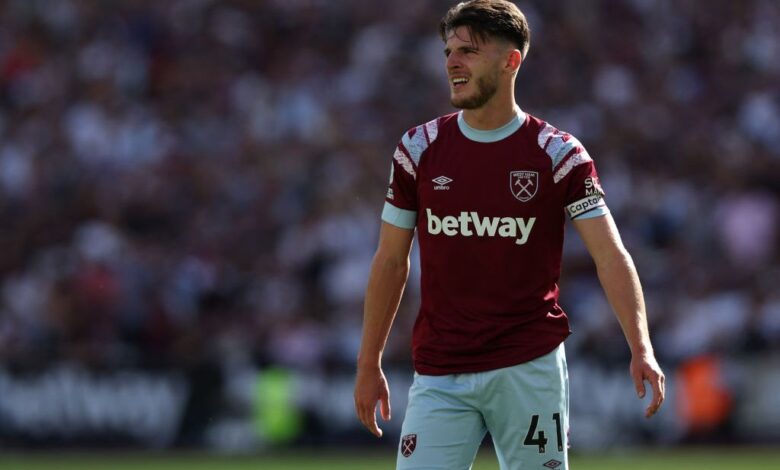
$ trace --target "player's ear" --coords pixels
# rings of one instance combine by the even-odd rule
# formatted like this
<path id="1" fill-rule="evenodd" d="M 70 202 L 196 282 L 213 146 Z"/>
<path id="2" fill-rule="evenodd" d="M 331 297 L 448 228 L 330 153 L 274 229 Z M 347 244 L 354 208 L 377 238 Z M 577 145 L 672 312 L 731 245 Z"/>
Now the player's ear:
<path id="1" fill-rule="evenodd" d="M 511 72 L 514 73 L 519 69 L 522 63 L 522 56 L 521 52 L 517 49 L 511 49 L 508 54 L 505 67 Z"/>

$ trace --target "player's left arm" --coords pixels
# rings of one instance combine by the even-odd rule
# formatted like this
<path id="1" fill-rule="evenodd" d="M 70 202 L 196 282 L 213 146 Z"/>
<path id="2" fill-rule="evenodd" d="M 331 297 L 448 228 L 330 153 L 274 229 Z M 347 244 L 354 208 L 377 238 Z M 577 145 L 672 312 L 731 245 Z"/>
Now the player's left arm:
<path id="1" fill-rule="evenodd" d="M 606 214 L 598 217 L 574 219 L 573 223 L 595 263 L 600 281 L 609 302 L 617 317 L 632 353 L 630 372 L 639 397 L 643 398 L 645 394 L 645 380 L 651 385 L 653 392 L 652 400 L 646 411 L 646 418 L 654 415 L 664 401 L 665 389 L 664 385 L 665 377 L 656 360 L 650 339 L 642 289 L 636 269 L 631 256 L 625 248 L 611 214 Z"/>

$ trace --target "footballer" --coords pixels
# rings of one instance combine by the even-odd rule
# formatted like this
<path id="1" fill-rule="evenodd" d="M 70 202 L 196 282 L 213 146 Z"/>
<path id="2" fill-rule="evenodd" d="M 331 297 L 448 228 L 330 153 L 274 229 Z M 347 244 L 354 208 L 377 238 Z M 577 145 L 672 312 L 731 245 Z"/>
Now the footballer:
<path id="1" fill-rule="evenodd" d="M 363 328 L 354 395 L 356 411 L 361 422 L 376 436 L 383 435 L 375 420 L 377 403 L 384 420 L 390 419 L 389 390 L 382 368 L 382 353 L 407 280 L 411 245 L 416 232 L 419 241 L 421 269 L 421 302 L 413 331 L 414 376 L 398 448 L 397 469 L 469 470 L 485 434 L 491 433 L 501 469 L 568 469 L 569 390 L 564 341 L 571 332 L 567 315 L 558 303 L 565 220 L 570 219 L 594 261 L 602 287 L 621 326 L 631 352 L 630 374 L 641 398 L 647 381 L 653 394 L 645 416 L 656 414 L 664 399 L 664 375 L 655 358 L 649 335 L 642 289 L 632 258 L 624 247 L 606 202 L 593 159 L 577 138 L 522 110 L 514 99 L 515 78 L 529 51 L 530 31 L 525 17 L 515 4 L 504 0 L 473 0 L 457 4 L 447 12 L 440 24 L 451 103 L 459 111 L 416 126 L 404 134 L 394 151 L 376 255 L 373 260 L 365 298 Z"/>

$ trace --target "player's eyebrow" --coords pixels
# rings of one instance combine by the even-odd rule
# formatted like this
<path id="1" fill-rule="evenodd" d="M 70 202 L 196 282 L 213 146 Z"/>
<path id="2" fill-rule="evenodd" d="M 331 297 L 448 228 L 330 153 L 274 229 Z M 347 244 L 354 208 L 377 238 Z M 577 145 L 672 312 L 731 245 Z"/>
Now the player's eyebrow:
<path id="1" fill-rule="evenodd" d="M 458 51 L 463 52 L 478 52 L 479 48 L 473 45 L 465 45 L 454 48 Z M 452 51 L 449 47 L 445 47 L 444 52 L 445 56 L 448 56 Z"/>

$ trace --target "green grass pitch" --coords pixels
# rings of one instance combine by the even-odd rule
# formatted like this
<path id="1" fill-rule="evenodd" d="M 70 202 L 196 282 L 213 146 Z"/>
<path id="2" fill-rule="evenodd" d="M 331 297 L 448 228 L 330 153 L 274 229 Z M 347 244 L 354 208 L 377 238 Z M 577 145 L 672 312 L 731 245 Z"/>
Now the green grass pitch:
<path id="1" fill-rule="evenodd" d="M 141 453 L 8 453 L 0 450 L 0 470 L 131 470 L 359 470 L 394 469 L 394 457 L 385 452 L 347 451 L 338 452 L 330 449 L 326 452 L 308 451 L 266 456 L 261 455 L 232 457 L 221 457 L 208 454 L 170 453 L 149 454 Z M 746 448 L 722 450 L 713 447 L 689 450 L 627 450 L 617 453 L 598 455 L 571 454 L 571 466 L 572 470 L 693 470 L 780 469 L 780 450 Z M 491 448 L 481 450 L 473 470 L 499 470 Z"/>

